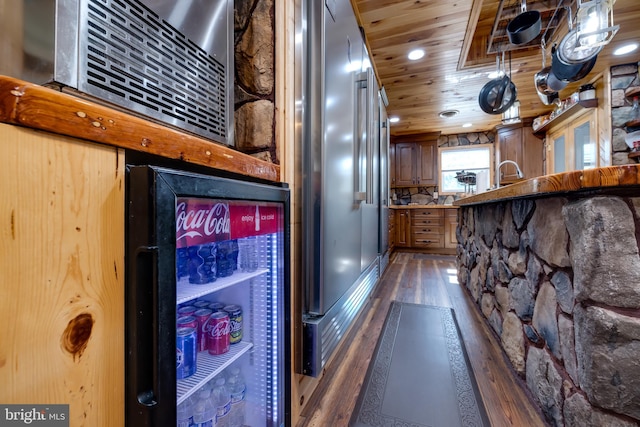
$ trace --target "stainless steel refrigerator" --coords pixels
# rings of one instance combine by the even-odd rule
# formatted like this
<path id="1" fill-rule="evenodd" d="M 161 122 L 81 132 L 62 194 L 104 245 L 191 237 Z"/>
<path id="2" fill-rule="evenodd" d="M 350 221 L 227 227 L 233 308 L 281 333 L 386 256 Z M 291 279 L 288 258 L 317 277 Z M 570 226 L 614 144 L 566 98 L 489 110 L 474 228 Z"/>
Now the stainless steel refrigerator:
<path id="1" fill-rule="evenodd" d="M 302 64 L 299 100 L 300 109 L 303 188 L 302 224 L 303 292 L 303 318 L 300 372 L 312 376 L 318 375 L 372 291 L 380 276 L 380 170 L 381 166 L 379 90 L 362 35 L 349 0 L 303 0 L 302 5 Z"/>
<path id="2" fill-rule="evenodd" d="M 126 375 L 125 408 L 127 426 L 176 426 L 205 425 L 283 427 L 290 426 L 289 229 L 289 189 L 276 183 L 259 183 L 155 166 L 127 164 L 127 220 L 126 339 Z"/>

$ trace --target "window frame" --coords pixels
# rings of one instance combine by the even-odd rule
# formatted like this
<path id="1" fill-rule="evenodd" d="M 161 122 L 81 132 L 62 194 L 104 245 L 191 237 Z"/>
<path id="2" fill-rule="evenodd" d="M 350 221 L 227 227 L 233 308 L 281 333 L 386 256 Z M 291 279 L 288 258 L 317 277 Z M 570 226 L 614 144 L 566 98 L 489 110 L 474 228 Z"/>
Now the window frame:
<path id="1" fill-rule="evenodd" d="M 488 166 L 489 174 L 489 186 L 493 185 L 494 181 L 494 166 L 495 162 L 494 155 L 494 144 L 490 143 L 480 144 L 465 145 L 450 147 L 446 146 L 438 147 L 438 172 L 439 194 L 446 195 L 453 195 L 462 193 L 457 191 L 447 191 L 444 186 L 442 154 L 446 152 L 457 151 L 462 152 L 483 149 L 488 149 L 489 153 L 489 162 Z M 445 172 L 450 171 L 446 168 Z"/>

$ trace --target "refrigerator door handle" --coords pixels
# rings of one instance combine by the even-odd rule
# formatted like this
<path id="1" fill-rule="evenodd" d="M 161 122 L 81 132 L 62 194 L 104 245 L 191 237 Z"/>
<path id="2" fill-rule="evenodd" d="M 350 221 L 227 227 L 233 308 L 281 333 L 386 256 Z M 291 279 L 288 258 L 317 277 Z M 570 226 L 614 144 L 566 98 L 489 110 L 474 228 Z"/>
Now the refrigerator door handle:
<path id="1" fill-rule="evenodd" d="M 354 162 L 354 201 L 369 203 L 370 198 L 368 184 L 369 186 L 368 172 L 369 166 L 368 130 L 368 97 L 369 75 L 368 70 L 356 75 L 355 88 L 356 86 L 355 101 L 355 118 L 354 123 L 355 127 Z"/>
<path id="2" fill-rule="evenodd" d="M 375 108 L 376 94 L 374 90 L 375 85 L 374 81 L 375 75 L 372 68 L 370 66 L 366 71 L 367 75 L 366 96 L 366 112 L 365 116 L 367 133 L 366 134 L 366 163 L 367 165 L 365 173 L 366 185 L 366 203 L 370 204 L 374 203 L 373 187 L 374 151 L 374 146 L 376 127 L 374 109 Z"/>
<path id="3" fill-rule="evenodd" d="M 136 299 L 135 303 L 137 310 L 134 322 L 135 332 L 139 340 L 147 340 L 151 337 L 153 345 L 140 345 L 135 348 L 135 371 L 130 379 L 134 382 L 137 399 L 140 404 L 148 408 L 156 406 L 158 402 L 159 378 L 157 347 L 158 333 L 157 327 L 158 309 L 157 280 L 156 267 L 158 260 L 158 246 L 139 246 L 135 252 L 135 260 L 132 266 L 135 280 L 133 284 Z"/>

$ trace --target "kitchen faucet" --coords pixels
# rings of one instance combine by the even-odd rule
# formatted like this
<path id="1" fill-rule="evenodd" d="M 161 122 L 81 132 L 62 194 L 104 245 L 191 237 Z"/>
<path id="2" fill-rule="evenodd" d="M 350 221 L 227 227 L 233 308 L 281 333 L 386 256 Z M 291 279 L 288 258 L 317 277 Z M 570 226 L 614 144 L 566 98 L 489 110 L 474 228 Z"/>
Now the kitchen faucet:
<path id="1" fill-rule="evenodd" d="M 514 165 L 516 169 L 516 174 L 518 178 L 523 178 L 524 176 L 521 170 L 516 162 L 511 160 L 504 160 L 497 165 L 496 170 L 496 188 L 500 188 L 500 168 L 505 164 L 509 163 Z"/>

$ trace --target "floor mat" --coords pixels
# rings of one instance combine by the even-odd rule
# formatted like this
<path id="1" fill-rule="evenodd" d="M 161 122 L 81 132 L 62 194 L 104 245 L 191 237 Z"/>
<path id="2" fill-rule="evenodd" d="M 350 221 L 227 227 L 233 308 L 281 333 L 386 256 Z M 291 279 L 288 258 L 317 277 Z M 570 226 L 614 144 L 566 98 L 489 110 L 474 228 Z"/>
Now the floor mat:
<path id="1" fill-rule="evenodd" d="M 394 300 L 391 305 L 364 382 L 350 425 L 354 427 L 383 426 L 429 427 L 490 426 L 460 335 L 452 308 L 402 303 Z"/>

